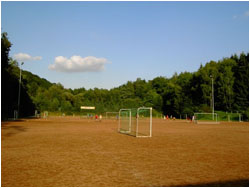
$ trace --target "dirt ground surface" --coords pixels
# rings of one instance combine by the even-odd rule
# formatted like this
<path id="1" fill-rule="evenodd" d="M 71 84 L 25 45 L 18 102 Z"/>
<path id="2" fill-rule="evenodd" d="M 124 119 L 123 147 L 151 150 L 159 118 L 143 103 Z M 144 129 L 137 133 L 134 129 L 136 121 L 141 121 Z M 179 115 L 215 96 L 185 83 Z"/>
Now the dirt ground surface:
<path id="1" fill-rule="evenodd" d="M 78 117 L 51 117 L 47 119 L 25 119 L 13 122 L 2 122 L 1 127 L 1 185 L 9 187 L 16 186 L 21 187 L 52 186 L 60 187 L 77 186 L 86 187 L 91 186 L 100 187 L 104 186 L 113 187 L 120 187 L 141 186 L 145 187 L 166 186 L 249 186 L 249 123 L 237 122 L 239 123 L 228 122 L 217 124 L 199 125 L 182 121 L 174 121 L 158 119 L 153 119 L 153 133 L 151 138 L 138 138 L 122 134 L 117 132 L 118 122 L 114 120 L 106 120 L 98 121 L 82 119 Z"/>

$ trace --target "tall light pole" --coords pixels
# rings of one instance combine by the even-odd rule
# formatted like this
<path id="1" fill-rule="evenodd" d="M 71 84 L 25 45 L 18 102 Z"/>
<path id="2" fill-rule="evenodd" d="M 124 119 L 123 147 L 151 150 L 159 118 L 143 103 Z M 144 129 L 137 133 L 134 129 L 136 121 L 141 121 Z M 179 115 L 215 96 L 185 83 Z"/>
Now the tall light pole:
<path id="1" fill-rule="evenodd" d="M 19 85 L 18 98 L 18 109 L 17 118 L 19 118 L 19 112 L 20 102 L 20 98 L 21 84 L 21 73 L 22 75 L 21 65 L 25 64 L 22 62 L 20 65 L 20 72 Z"/>
<path id="2" fill-rule="evenodd" d="M 213 77 L 211 74 L 210 77 L 212 80 L 212 117 L 214 121 L 214 90 L 213 81 Z"/>

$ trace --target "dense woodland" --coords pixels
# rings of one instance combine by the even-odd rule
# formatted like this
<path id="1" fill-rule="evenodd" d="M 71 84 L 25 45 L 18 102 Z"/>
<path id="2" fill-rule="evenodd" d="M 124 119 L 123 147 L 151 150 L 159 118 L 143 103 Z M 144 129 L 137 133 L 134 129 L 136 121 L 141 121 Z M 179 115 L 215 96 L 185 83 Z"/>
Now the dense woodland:
<path id="1" fill-rule="evenodd" d="M 20 116 L 30 116 L 34 115 L 35 110 L 44 111 L 65 113 L 67 114 L 80 113 L 80 106 L 96 106 L 96 113 L 104 113 L 108 111 L 119 111 L 120 108 L 135 108 L 143 106 L 149 106 L 154 108 L 154 114 L 166 114 L 178 117 L 182 114 L 186 114 L 191 115 L 195 112 L 211 112 L 211 92 L 211 75 L 213 76 L 214 82 L 214 96 L 215 110 L 219 111 L 234 112 L 238 112 L 243 114 L 243 119 L 248 121 L 249 111 L 249 54 L 243 54 L 237 55 L 233 55 L 228 58 L 224 58 L 218 62 L 212 61 L 208 62 L 205 66 L 201 65 L 199 69 L 195 72 L 186 72 L 178 74 L 174 74 L 170 79 L 162 76 L 157 77 L 152 80 L 146 81 L 140 78 L 133 82 L 129 81 L 123 85 L 109 90 L 96 88 L 87 90 L 83 87 L 78 89 L 66 89 L 59 83 L 51 83 L 45 79 L 26 71 L 22 72 L 21 94 L 20 107 Z M 7 33 L 2 33 L 1 40 L 2 51 L 1 68 L 2 77 L 1 80 L 1 113 L 2 119 L 12 118 L 14 112 L 17 108 L 19 83 L 19 68 L 17 62 L 13 60 L 8 56 L 12 45 L 8 38 Z"/>

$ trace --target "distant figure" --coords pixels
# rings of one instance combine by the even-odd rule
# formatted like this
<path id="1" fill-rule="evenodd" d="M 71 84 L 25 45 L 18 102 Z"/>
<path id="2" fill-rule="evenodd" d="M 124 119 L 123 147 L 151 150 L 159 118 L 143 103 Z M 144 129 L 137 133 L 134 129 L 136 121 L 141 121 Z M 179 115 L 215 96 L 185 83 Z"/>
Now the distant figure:
<path id="1" fill-rule="evenodd" d="M 102 115 L 100 115 L 99 118 L 100 122 L 102 119 Z"/>
<path id="2" fill-rule="evenodd" d="M 166 118 L 168 121 L 169 117 L 168 114 Z"/>
<path id="3" fill-rule="evenodd" d="M 164 121 L 166 118 L 165 114 L 163 117 Z"/>
<path id="4" fill-rule="evenodd" d="M 193 114 L 191 122 L 192 120 L 194 123 L 195 117 Z"/>
<path id="5" fill-rule="evenodd" d="M 98 115 L 96 113 L 95 118 L 96 121 L 98 119 Z"/>

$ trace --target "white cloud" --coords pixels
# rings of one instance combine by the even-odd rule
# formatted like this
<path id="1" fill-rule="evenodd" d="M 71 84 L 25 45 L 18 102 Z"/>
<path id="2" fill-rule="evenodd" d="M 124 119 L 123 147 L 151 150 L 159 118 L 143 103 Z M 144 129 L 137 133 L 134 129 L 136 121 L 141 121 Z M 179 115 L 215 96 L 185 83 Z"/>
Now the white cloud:
<path id="1" fill-rule="evenodd" d="M 41 56 L 37 56 L 33 57 L 28 54 L 22 53 L 17 53 L 19 54 L 14 54 L 14 59 L 18 61 L 31 61 L 40 60 L 43 58 Z"/>
<path id="2" fill-rule="evenodd" d="M 73 56 L 70 58 L 69 59 L 65 57 L 61 56 L 57 56 L 56 58 L 55 56 L 54 64 L 49 65 L 49 69 L 61 72 L 96 72 L 103 71 L 104 69 L 104 65 L 108 63 L 107 59 L 103 58 L 99 58 L 91 56 L 85 57 L 84 58 L 80 56 Z"/>

